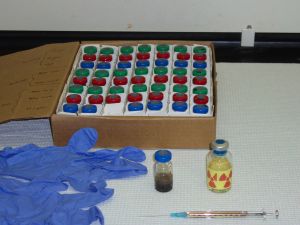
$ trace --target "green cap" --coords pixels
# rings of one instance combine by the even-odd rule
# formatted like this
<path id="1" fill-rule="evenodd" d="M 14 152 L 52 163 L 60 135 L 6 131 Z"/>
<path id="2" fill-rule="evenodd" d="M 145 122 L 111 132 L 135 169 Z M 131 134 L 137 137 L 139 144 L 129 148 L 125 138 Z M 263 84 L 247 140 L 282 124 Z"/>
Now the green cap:
<path id="1" fill-rule="evenodd" d="M 109 77 L 109 71 L 107 70 L 97 70 L 95 73 L 95 77 L 101 78 L 105 77 Z"/>
<path id="2" fill-rule="evenodd" d="M 185 68 L 175 68 L 174 67 L 173 72 L 174 75 L 183 76 L 187 74 L 187 69 Z"/>
<path id="3" fill-rule="evenodd" d="M 193 90 L 193 94 L 202 94 L 206 95 L 208 92 L 207 88 L 202 86 L 196 86 L 198 87 L 194 87 Z"/>
<path id="4" fill-rule="evenodd" d="M 184 45 L 178 45 L 174 47 L 174 52 L 185 53 L 187 52 L 187 47 Z"/>
<path id="5" fill-rule="evenodd" d="M 110 47 L 105 47 L 100 49 L 100 54 L 107 55 L 113 54 L 114 53 L 114 49 Z"/>
<path id="6" fill-rule="evenodd" d="M 88 89 L 88 94 L 102 94 L 103 92 L 103 91 L 102 87 L 98 86 L 90 86 Z"/>
<path id="7" fill-rule="evenodd" d="M 84 47 L 84 53 L 91 55 L 95 54 L 97 52 L 97 48 L 94 46 L 88 46 Z"/>
<path id="8" fill-rule="evenodd" d="M 170 48 L 169 45 L 165 44 L 159 44 L 158 46 L 157 44 L 156 50 L 159 52 L 168 52 Z"/>
<path id="9" fill-rule="evenodd" d="M 192 73 L 194 77 L 195 76 L 206 76 L 206 70 L 205 69 L 197 68 L 199 69 L 194 69 Z"/>
<path id="10" fill-rule="evenodd" d="M 144 84 L 134 84 L 132 88 L 133 90 L 133 92 L 146 92 L 147 90 L 147 86 Z"/>
<path id="11" fill-rule="evenodd" d="M 155 67 L 154 69 L 154 73 L 159 75 L 163 75 L 168 73 L 168 68 L 166 67 Z"/>
<path id="12" fill-rule="evenodd" d="M 173 92 L 184 93 L 186 93 L 188 89 L 189 88 L 185 85 L 181 84 L 177 84 L 173 86 Z"/>
<path id="13" fill-rule="evenodd" d="M 193 53 L 206 53 L 206 48 L 202 46 L 198 46 L 193 48 Z"/>
<path id="14" fill-rule="evenodd" d="M 151 46 L 147 44 L 142 44 L 144 45 L 139 45 L 138 47 L 138 51 L 143 53 L 148 52 L 152 51 L 151 50 Z"/>
<path id="15" fill-rule="evenodd" d="M 69 88 L 69 92 L 72 93 L 78 93 L 79 94 L 83 92 L 83 86 L 82 85 L 74 84 L 75 85 L 70 85 Z"/>
<path id="16" fill-rule="evenodd" d="M 162 92 L 166 90 L 166 88 L 165 84 L 159 83 L 155 83 L 151 85 L 151 91 L 158 92 Z"/>
<path id="17" fill-rule="evenodd" d="M 124 88 L 121 86 L 114 86 L 110 87 L 109 93 L 111 94 L 115 94 L 124 93 Z"/>
<path id="18" fill-rule="evenodd" d="M 146 67 L 139 67 L 135 68 L 135 74 L 138 75 L 147 75 L 148 73 L 148 68 Z"/>
<path id="19" fill-rule="evenodd" d="M 129 54 L 133 53 L 134 50 L 132 46 L 122 46 L 120 50 L 122 54 Z"/>
<path id="20" fill-rule="evenodd" d="M 123 76 L 127 76 L 128 72 L 126 69 L 115 69 L 113 73 L 114 75 L 114 76 L 118 77 Z"/>
<path id="21" fill-rule="evenodd" d="M 80 68 L 82 69 L 76 69 L 75 74 L 75 75 L 81 77 L 85 77 L 89 76 L 89 72 L 90 73 L 88 69 L 84 69 Z"/>

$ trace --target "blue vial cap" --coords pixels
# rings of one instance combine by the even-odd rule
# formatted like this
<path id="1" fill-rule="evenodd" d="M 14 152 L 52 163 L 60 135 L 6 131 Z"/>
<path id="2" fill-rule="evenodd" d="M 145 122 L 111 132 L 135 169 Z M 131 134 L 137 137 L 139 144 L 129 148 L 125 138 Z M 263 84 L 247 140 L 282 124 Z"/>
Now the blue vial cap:
<path id="1" fill-rule="evenodd" d="M 89 105 L 84 105 L 81 110 L 83 114 L 84 113 L 96 113 L 97 111 L 97 107 L 95 105 L 87 104 Z"/>
<path id="2" fill-rule="evenodd" d="M 196 68 L 202 68 L 203 69 L 207 67 L 207 63 L 204 61 L 196 61 L 193 63 L 193 67 Z"/>
<path id="3" fill-rule="evenodd" d="M 97 69 L 110 69 L 111 68 L 111 64 L 107 62 L 101 62 L 103 63 L 98 63 L 97 65 Z"/>
<path id="4" fill-rule="evenodd" d="M 150 66 L 150 62 L 147 60 L 140 60 L 136 62 L 136 66 L 139 67 L 149 67 Z"/>
<path id="5" fill-rule="evenodd" d="M 161 101 L 153 100 L 151 101 L 149 101 L 147 105 L 147 108 L 150 110 L 154 110 L 158 111 L 162 109 L 163 105 Z"/>
<path id="6" fill-rule="evenodd" d="M 128 104 L 128 110 L 131 111 L 142 111 L 143 109 L 143 104 L 138 102 L 136 102 Z"/>
<path id="7" fill-rule="evenodd" d="M 183 68 L 188 66 L 188 61 L 182 60 L 176 60 L 174 64 L 176 68 L 177 67 Z"/>
<path id="8" fill-rule="evenodd" d="M 70 104 L 64 104 L 63 107 L 63 111 L 69 113 L 76 113 L 78 110 L 78 105 L 73 103 L 68 103 Z"/>
<path id="9" fill-rule="evenodd" d="M 183 112 L 187 110 L 188 106 L 186 102 L 182 102 L 178 101 L 179 102 L 175 102 L 172 104 L 172 108 L 174 111 Z"/>
<path id="10" fill-rule="evenodd" d="M 125 62 L 119 62 L 118 64 L 118 68 L 122 68 L 126 69 L 127 68 L 131 68 L 131 62 L 123 61 Z"/>
<path id="11" fill-rule="evenodd" d="M 156 150 L 154 157 L 157 162 L 165 163 L 170 161 L 172 158 L 172 153 L 168 150 L 158 150 L 157 152 Z"/>
<path id="12" fill-rule="evenodd" d="M 164 59 L 156 59 L 155 62 L 155 66 L 161 67 L 168 66 L 168 60 Z"/>
<path id="13" fill-rule="evenodd" d="M 194 105 L 193 108 L 193 113 L 202 114 L 207 114 L 208 112 L 208 106 L 206 105 Z"/>
<path id="14" fill-rule="evenodd" d="M 210 146 L 213 151 L 214 154 L 220 156 L 224 156 L 227 152 L 228 146 L 229 148 L 229 144 L 226 140 L 222 139 L 217 139 L 211 143 Z"/>
<path id="15" fill-rule="evenodd" d="M 86 69 L 93 69 L 94 67 L 94 62 L 88 61 L 83 61 L 80 63 L 80 67 Z"/>

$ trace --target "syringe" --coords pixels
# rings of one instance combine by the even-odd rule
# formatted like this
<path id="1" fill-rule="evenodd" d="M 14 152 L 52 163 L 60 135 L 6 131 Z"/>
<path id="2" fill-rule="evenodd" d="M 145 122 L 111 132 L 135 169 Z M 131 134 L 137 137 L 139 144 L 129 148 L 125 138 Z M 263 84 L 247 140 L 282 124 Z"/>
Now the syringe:
<path id="1" fill-rule="evenodd" d="M 181 218 L 239 218 L 254 217 L 258 217 L 265 218 L 268 216 L 274 216 L 277 220 L 279 216 L 279 211 L 275 209 L 275 212 L 267 212 L 263 210 L 261 211 L 191 211 L 177 212 L 173 212 L 169 214 L 170 217 Z M 156 217 L 167 216 L 165 215 L 154 215 L 150 216 L 146 216 L 149 217 Z"/>

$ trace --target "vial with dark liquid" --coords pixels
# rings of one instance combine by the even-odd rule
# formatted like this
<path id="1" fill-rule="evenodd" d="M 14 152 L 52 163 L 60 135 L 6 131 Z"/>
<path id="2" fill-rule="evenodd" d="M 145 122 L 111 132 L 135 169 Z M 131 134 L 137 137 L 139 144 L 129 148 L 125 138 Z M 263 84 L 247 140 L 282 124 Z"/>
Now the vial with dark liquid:
<path id="1" fill-rule="evenodd" d="M 160 192 L 167 192 L 173 189 L 173 176 L 171 158 L 172 160 L 172 155 L 170 151 L 166 150 L 159 150 L 155 152 L 154 158 L 155 160 L 154 169 L 155 189 Z"/>

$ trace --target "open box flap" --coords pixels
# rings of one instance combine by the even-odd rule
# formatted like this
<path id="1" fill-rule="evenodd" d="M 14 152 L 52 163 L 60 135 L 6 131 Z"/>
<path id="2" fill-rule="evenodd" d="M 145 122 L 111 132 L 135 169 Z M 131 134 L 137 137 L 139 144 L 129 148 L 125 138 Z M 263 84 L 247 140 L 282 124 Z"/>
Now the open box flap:
<path id="1" fill-rule="evenodd" d="M 55 111 L 57 103 L 66 80 L 69 75 L 73 62 L 79 47 L 79 42 L 70 42 L 72 43 L 50 44 L 28 50 L 15 53 L 5 56 L 0 57 L 0 76 L 1 80 L 0 85 L 0 123 L 10 120 L 50 117 L 53 112 Z"/>

